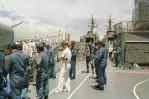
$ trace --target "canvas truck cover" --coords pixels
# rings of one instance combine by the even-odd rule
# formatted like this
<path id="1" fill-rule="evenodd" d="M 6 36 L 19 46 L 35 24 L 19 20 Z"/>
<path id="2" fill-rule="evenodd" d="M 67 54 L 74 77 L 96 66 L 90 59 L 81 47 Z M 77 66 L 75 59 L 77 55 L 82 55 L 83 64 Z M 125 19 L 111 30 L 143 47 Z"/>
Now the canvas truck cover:
<path id="1" fill-rule="evenodd" d="M 14 34 L 13 30 L 9 27 L 5 25 L 1 24 L 0 25 L 0 50 L 4 50 L 7 46 L 9 44 L 13 42 L 14 38 Z"/>

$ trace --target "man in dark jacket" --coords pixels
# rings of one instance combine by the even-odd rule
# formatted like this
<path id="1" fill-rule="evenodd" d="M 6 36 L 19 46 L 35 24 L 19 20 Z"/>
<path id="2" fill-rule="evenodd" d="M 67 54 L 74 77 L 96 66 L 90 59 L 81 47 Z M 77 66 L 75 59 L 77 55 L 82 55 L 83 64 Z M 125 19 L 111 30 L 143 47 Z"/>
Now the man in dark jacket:
<path id="1" fill-rule="evenodd" d="M 21 94 L 23 88 L 24 90 L 25 84 L 25 76 L 24 78 L 25 74 L 24 76 L 25 72 L 25 57 L 23 53 L 19 50 L 18 51 L 18 46 L 15 44 L 11 44 L 9 47 L 9 48 L 11 52 L 11 54 L 7 55 L 5 59 L 5 69 L 10 78 L 10 83 L 12 92 L 10 97 L 13 99 L 21 99 Z"/>
<path id="2" fill-rule="evenodd" d="M 49 58 L 47 54 L 44 50 L 44 46 L 42 45 L 38 45 L 37 47 L 37 51 L 39 54 L 37 57 L 36 61 L 37 65 L 37 77 L 35 78 L 38 78 L 36 82 L 37 92 L 37 99 L 48 99 L 48 94 L 49 92 L 48 87 L 49 89 L 48 84 L 48 69 L 49 71 L 48 67 L 49 63 L 48 65 L 49 59 Z"/>
<path id="3" fill-rule="evenodd" d="M 70 75 L 70 79 L 72 80 L 76 78 L 76 61 L 77 49 L 75 47 L 75 43 L 76 42 L 72 41 L 71 46 L 71 51 L 72 57 L 71 58 L 71 62 Z"/>

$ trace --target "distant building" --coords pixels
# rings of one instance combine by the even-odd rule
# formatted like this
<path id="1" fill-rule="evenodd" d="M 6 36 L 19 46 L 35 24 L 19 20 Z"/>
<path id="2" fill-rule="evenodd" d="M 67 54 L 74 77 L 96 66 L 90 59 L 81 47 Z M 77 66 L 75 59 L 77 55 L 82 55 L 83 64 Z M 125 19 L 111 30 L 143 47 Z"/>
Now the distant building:
<path id="1" fill-rule="evenodd" d="M 67 32 L 63 31 L 59 31 L 59 40 L 62 41 L 70 41 L 71 37 L 71 34 Z"/>
<path id="2" fill-rule="evenodd" d="M 80 37 L 80 41 L 85 42 L 94 42 L 99 39 L 99 38 L 95 29 L 97 27 L 96 22 L 93 16 L 92 16 L 90 20 L 89 27 L 90 29 L 87 33 L 87 34 Z"/>
<path id="3" fill-rule="evenodd" d="M 136 30 L 149 30 L 149 0 L 135 0 L 135 8 L 133 14 L 134 28 Z"/>
<path id="4" fill-rule="evenodd" d="M 79 53 L 78 51 L 79 55 L 79 58 L 84 59 L 85 59 L 85 54 L 86 44 L 90 42 L 94 42 L 93 43 L 97 40 L 99 39 L 99 38 L 95 29 L 96 29 L 97 25 L 96 26 L 96 22 L 93 16 L 92 16 L 90 20 L 90 22 L 88 26 L 89 26 L 89 31 L 84 35 L 80 37 L 80 42 L 77 42 L 76 47 L 77 45 L 77 49 L 79 49 Z"/>
<path id="5" fill-rule="evenodd" d="M 111 16 L 108 21 L 108 27 L 106 33 L 106 35 L 107 36 L 103 37 L 107 39 L 103 41 L 107 42 L 106 43 L 106 45 L 109 50 L 109 52 L 113 51 L 114 44 L 114 40 L 115 40 L 113 28 L 112 23 L 112 21 Z"/>
<path id="6" fill-rule="evenodd" d="M 122 50 L 121 54 L 122 64 L 130 64 L 134 63 L 141 64 L 149 64 L 149 50 L 148 52 L 149 46 L 149 0 L 135 0 L 135 9 L 134 9 L 132 21 L 122 22 L 120 22 L 118 23 L 113 26 L 114 28 L 115 37 L 114 48 L 118 46 L 119 47 L 122 49 L 121 52 Z"/>

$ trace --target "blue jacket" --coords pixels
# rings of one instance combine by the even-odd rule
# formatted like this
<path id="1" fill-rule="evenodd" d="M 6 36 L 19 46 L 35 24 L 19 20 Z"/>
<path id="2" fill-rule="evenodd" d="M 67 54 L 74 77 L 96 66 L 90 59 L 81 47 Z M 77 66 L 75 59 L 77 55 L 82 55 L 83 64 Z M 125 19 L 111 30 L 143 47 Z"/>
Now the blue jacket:
<path id="1" fill-rule="evenodd" d="M 22 52 L 22 51 L 17 50 L 13 50 L 13 53 L 9 55 L 6 56 L 5 60 L 6 64 L 5 65 L 5 69 L 10 76 L 10 79 L 14 82 L 14 86 L 17 88 L 24 88 L 25 83 L 26 85 L 25 80 L 25 74 L 24 76 L 25 72 L 25 60 L 26 60 L 25 56 Z"/>
<path id="2" fill-rule="evenodd" d="M 13 53 L 7 56 L 9 58 L 5 58 L 8 59 L 9 63 L 6 65 L 6 69 L 10 75 L 15 75 L 24 77 L 22 76 L 24 76 L 25 68 L 25 60 L 26 60 L 25 56 L 21 51 L 15 50 L 14 49 Z"/>
<path id="3" fill-rule="evenodd" d="M 75 48 L 71 48 L 72 58 L 71 56 L 71 61 L 76 61 L 77 51 L 77 49 Z"/>
<path id="4" fill-rule="evenodd" d="M 107 65 L 107 61 L 108 53 L 107 49 L 102 47 L 103 48 L 97 49 L 95 57 L 95 60 L 96 64 L 100 65 L 101 67 L 105 67 Z"/>

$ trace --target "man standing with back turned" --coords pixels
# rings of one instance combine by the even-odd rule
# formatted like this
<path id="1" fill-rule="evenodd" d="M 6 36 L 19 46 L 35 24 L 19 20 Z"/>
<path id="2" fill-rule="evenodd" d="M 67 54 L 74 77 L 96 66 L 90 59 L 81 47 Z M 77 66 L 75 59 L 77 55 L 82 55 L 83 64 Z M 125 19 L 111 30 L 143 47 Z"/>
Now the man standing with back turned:
<path id="1" fill-rule="evenodd" d="M 97 52 L 96 50 L 95 62 L 97 70 L 97 83 L 99 83 L 95 86 L 94 87 L 95 89 L 100 90 L 104 90 L 104 85 L 108 84 L 107 83 L 106 72 L 107 62 L 108 52 L 106 48 L 105 49 L 105 44 L 103 42 L 99 41 L 97 41 L 96 44 Z"/>
<path id="2" fill-rule="evenodd" d="M 73 40 L 71 43 L 71 54 L 72 52 L 71 62 L 70 75 L 70 79 L 72 80 L 76 78 L 76 59 L 77 49 L 75 47 L 75 42 Z"/>

